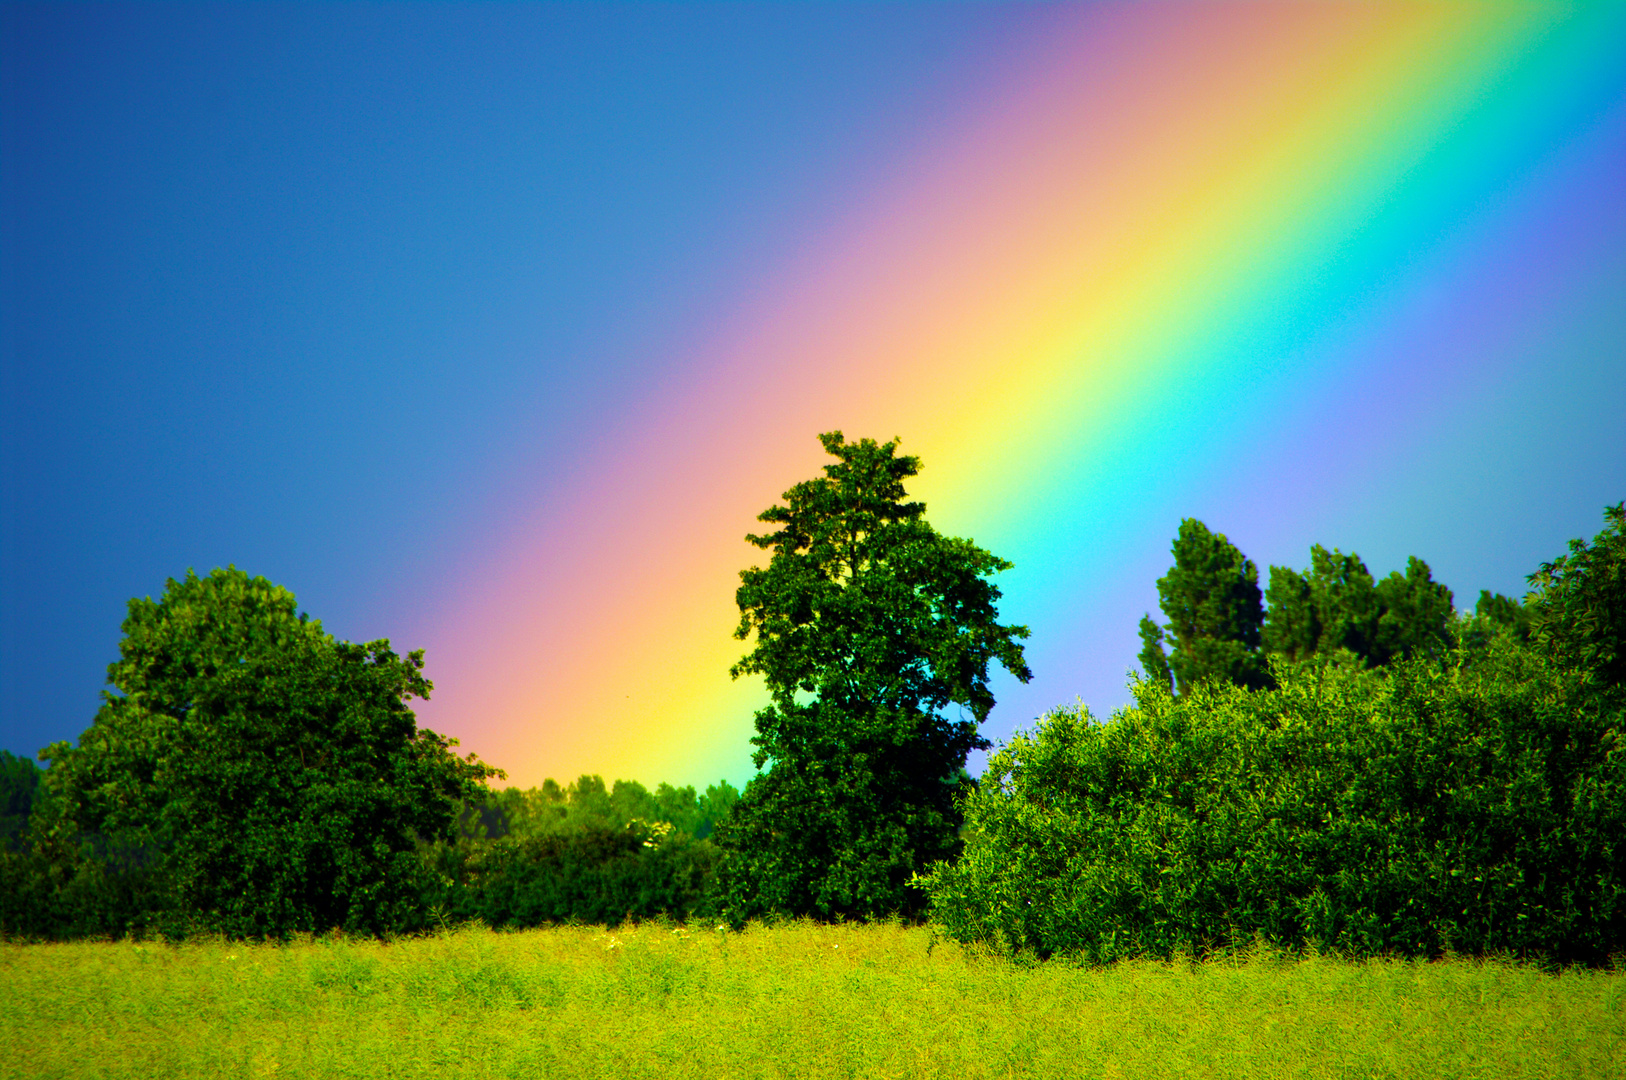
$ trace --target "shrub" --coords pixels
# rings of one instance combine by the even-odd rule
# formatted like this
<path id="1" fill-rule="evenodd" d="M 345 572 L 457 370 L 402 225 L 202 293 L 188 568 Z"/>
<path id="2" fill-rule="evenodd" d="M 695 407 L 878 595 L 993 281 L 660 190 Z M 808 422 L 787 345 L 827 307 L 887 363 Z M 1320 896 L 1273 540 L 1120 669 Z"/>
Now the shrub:
<path id="1" fill-rule="evenodd" d="M 1054 711 L 993 756 L 986 776 L 966 801 L 967 848 L 958 862 L 940 864 L 921 879 L 934 917 L 954 938 L 1042 956 L 1065 952 L 1101 962 L 1134 955 L 1198 954 L 1261 936 L 1286 947 L 1313 946 L 1354 954 L 1504 953 L 1598 963 L 1626 944 L 1626 761 L 1619 701 L 1588 687 L 1585 677 L 1484 628 L 1453 651 L 1451 663 L 1411 659 L 1379 671 L 1362 670 L 1349 659 L 1274 667 L 1278 688 L 1256 692 L 1208 681 L 1178 699 L 1153 681 L 1135 685 L 1136 705 L 1099 724 L 1082 708 Z"/>

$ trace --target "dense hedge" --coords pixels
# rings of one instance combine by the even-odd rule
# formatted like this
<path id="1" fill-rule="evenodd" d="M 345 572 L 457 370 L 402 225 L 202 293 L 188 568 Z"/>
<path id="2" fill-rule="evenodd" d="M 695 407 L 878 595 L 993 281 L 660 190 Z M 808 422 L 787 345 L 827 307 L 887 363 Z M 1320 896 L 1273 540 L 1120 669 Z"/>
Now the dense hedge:
<path id="1" fill-rule="evenodd" d="M 617 924 L 664 915 L 679 919 L 710 913 L 705 897 L 721 853 L 710 840 L 671 830 L 665 822 L 619 827 L 593 822 L 567 832 L 429 844 L 420 851 L 422 891 L 413 922 L 400 930 L 479 919 L 494 927 L 529 927 L 557 923 Z M 90 937 L 158 936 L 181 937 L 218 928 L 192 911 L 162 908 L 161 883 L 145 868 L 108 851 L 92 858 L 39 845 L 15 851 L 0 850 L 0 939 L 57 940 Z"/>
<path id="2" fill-rule="evenodd" d="M 663 915 L 684 919 L 702 912 L 707 888 L 720 854 L 709 840 L 670 830 L 664 823 L 615 827 L 594 822 L 572 831 L 438 846 L 425 854 L 437 882 L 425 896 L 425 909 L 448 923 L 477 918 L 494 927 L 530 927 L 567 921 L 611 925 Z"/>
<path id="3" fill-rule="evenodd" d="M 1149 681 L 1135 687 L 1137 704 L 1098 724 L 1082 709 L 1054 712 L 994 755 L 983 781 L 968 801 L 965 856 L 923 878 L 934 918 L 957 938 L 1039 955 L 1074 954 L 1095 960 L 1204 951 L 1260 936 L 1287 946 L 1312 945 L 1356 955 L 1500 952 L 1597 963 L 1626 947 L 1626 755 L 1620 694 L 1602 693 L 1503 634 L 1467 633 L 1447 663 L 1416 659 L 1376 672 L 1337 662 L 1275 669 L 1279 688 L 1258 692 L 1210 682 L 1178 698 Z"/>
<path id="4" fill-rule="evenodd" d="M 535 791 L 507 789 L 463 810 L 456 839 L 421 842 L 412 855 L 418 889 L 412 896 L 411 918 L 391 930 L 401 932 L 477 918 L 492 926 L 521 927 L 570 922 L 609 924 L 665 916 L 682 919 L 710 913 L 708 891 L 721 854 L 709 838 L 716 817 L 726 813 L 738 793 L 724 782 L 699 795 L 691 788 L 660 787 L 651 793 L 635 782 L 617 781 L 612 789 L 597 776 L 585 776 L 565 788 L 551 781 Z M 193 910 L 165 902 L 164 881 L 141 851 L 120 850 L 96 835 L 69 842 L 52 833 L 32 833 L 28 841 L 0 851 L 0 939 L 59 940 L 88 937 L 161 936 L 176 938 L 220 929 L 218 923 Z"/>

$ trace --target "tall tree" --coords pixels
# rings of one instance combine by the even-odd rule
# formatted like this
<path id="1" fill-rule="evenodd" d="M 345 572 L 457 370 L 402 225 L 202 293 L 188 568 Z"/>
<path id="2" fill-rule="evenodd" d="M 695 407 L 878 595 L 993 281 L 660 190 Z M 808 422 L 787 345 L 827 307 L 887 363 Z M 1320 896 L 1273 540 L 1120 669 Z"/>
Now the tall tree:
<path id="1" fill-rule="evenodd" d="M 1433 580 L 1430 569 L 1424 561 L 1414 556 L 1408 558 L 1406 573 L 1392 572 L 1376 584 L 1375 591 L 1380 612 L 1369 658 L 1372 663 L 1380 665 L 1396 660 L 1424 656 L 1443 656 L 1451 646 L 1449 627 L 1454 615 L 1453 594 L 1449 588 Z"/>
<path id="2" fill-rule="evenodd" d="M 998 588 L 989 579 L 1012 565 L 964 539 L 941 536 L 925 521 L 923 503 L 908 501 L 904 481 L 919 472 L 919 459 L 896 454 L 897 442 L 847 441 L 838 430 L 818 437 L 835 462 L 824 467 L 825 476 L 797 484 L 758 518 L 776 530 L 746 539 L 772 554 L 768 567 L 741 571 L 738 638 L 756 643 L 731 674 L 764 676 L 773 703 L 757 713 L 754 761 L 763 772 L 749 784 L 718 837 L 729 856 L 719 877 L 722 901 L 736 918 L 774 911 L 823 917 L 868 917 L 917 910 L 922 900 L 905 886 L 917 871 L 957 850 L 959 815 L 955 802 L 968 752 L 989 745 L 977 732 L 995 701 L 987 681 L 990 662 L 998 662 L 1023 682 L 1030 677 L 1020 642 L 1027 628 L 997 623 Z"/>
<path id="3" fill-rule="evenodd" d="M 1265 594 L 1266 611 L 1261 631 L 1262 651 L 1294 661 L 1303 660 L 1315 654 L 1320 647 L 1323 631 L 1322 622 L 1309 576 L 1287 567 L 1270 566 L 1268 587 Z"/>
<path id="4" fill-rule="evenodd" d="M 1439 655 L 1449 647 L 1448 627 L 1454 611 L 1450 589 L 1433 580 L 1426 562 L 1410 557 L 1405 575 L 1395 572 L 1377 582 L 1359 556 L 1316 545 L 1311 547 L 1311 566 L 1306 572 L 1271 566 L 1266 615 L 1261 639 L 1263 651 L 1294 661 L 1347 649 L 1369 665 L 1380 666 L 1398 658 L 1422 654 Z"/>
<path id="5" fill-rule="evenodd" d="M 1166 662 L 1181 693 L 1205 678 L 1220 678 L 1246 687 L 1261 687 L 1269 683 L 1258 653 L 1263 615 L 1257 569 L 1223 534 L 1211 532 L 1201 521 L 1184 518 L 1172 546 L 1175 564 L 1157 583 L 1161 609 L 1169 620 L 1167 632 L 1172 648 Z M 1161 643 L 1147 638 L 1149 617 L 1142 621 L 1143 667 L 1150 661 L 1147 674 L 1155 676 L 1156 653 L 1161 653 Z"/>
<path id="6" fill-rule="evenodd" d="M 54 763 L 45 775 L 47 819 L 40 827 L 58 847 L 94 838 L 101 853 L 122 856 L 124 872 L 144 878 L 148 908 L 129 917 L 149 925 L 201 925 L 234 935 L 264 935 L 335 927 L 378 932 L 407 928 L 416 922 L 421 871 L 416 841 L 450 834 L 456 811 L 496 771 L 450 751 L 455 742 L 418 727 L 407 701 L 430 693 L 420 651 L 401 658 L 383 640 L 363 645 L 337 641 L 301 612 L 289 591 L 230 567 L 168 583 L 161 600 L 131 599 L 118 661 L 110 665 L 103 704 L 76 747 L 58 742 L 41 753 Z"/>
<path id="7" fill-rule="evenodd" d="M 1321 630 L 1317 652 L 1328 653 L 1344 647 L 1362 658 L 1371 656 L 1377 633 L 1377 625 L 1382 613 L 1373 578 L 1363 561 L 1355 553 L 1345 554 L 1335 548 L 1330 552 L 1317 543 L 1311 547 L 1311 565 L 1308 577 L 1316 618 Z"/>

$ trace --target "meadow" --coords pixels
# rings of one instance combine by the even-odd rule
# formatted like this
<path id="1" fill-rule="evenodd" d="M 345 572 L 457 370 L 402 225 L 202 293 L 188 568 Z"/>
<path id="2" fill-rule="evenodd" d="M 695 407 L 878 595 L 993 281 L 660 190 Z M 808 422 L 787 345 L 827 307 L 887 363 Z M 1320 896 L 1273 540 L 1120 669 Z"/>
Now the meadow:
<path id="1" fill-rule="evenodd" d="M 0 944 L 0 1074 L 22 1077 L 706 1077 L 1487 1077 L 1615 1077 L 1626 1075 L 1626 973 L 1458 959 L 1431 962 L 1282 956 L 1263 950 L 1200 962 L 1128 961 L 1105 967 L 1014 961 L 977 953 L 918 926 L 800 923 L 732 931 L 652 922 L 623 928 L 565 927 L 500 934 L 477 926 L 386 942 L 335 937 L 275 945 L 226 941 Z"/>

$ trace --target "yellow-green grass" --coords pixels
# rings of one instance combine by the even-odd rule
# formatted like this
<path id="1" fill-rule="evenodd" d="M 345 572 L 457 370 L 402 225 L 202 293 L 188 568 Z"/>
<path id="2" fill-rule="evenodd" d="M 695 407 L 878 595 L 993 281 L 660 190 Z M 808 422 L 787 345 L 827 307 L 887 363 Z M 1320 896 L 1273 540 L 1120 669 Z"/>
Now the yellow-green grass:
<path id="1" fill-rule="evenodd" d="M 1020 964 L 972 953 L 919 928 L 796 924 L 731 933 L 696 927 L 569 928 L 500 934 L 477 928 L 390 943 L 324 939 L 283 946 L 223 942 L 0 945 L 0 1077 L 592 1077 L 1069 1077 L 1626 1077 L 1626 974 L 1568 969 L 1558 974 L 1507 962 L 1349 962 L 1327 957 L 1289 959 L 1262 954 L 1196 963 L 1137 962 L 1095 969 L 1060 963 Z"/>

